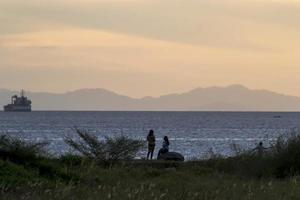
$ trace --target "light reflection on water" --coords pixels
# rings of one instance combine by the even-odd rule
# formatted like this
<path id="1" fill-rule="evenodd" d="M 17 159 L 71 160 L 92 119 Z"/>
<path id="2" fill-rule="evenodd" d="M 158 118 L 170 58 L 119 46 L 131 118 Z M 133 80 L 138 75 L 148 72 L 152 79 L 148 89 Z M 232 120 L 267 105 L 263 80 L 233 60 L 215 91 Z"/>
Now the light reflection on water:
<path id="1" fill-rule="evenodd" d="M 74 131 L 75 127 L 86 130 L 97 135 L 101 140 L 106 136 L 123 135 L 144 140 L 149 129 L 154 129 L 157 140 L 157 151 L 161 145 L 163 136 L 168 135 L 171 143 L 170 150 L 180 152 L 189 158 L 205 156 L 210 149 L 220 154 L 229 155 L 233 153 L 231 147 L 233 143 L 244 149 L 249 149 L 254 148 L 259 141 L 263 141 L 267 145 L 271 144 L 281 135 L 285 135 L 296 129 L 300 129 L 300 113 L 287 113 L 237 112 L 43 112 L 21 113 L 8 113 L 0 112 L 0 129 L 2 133 L 17 137 L 31 141 L 50 141 L 49 150 L 54 153 L 59 154 L 69 151 L 63 141 L 66 136 L 77 137 Z M 145 154 L 146 148 L 140 154 L 141 157 Z M 282 116 L 279 118 L 274 116 Z"/>

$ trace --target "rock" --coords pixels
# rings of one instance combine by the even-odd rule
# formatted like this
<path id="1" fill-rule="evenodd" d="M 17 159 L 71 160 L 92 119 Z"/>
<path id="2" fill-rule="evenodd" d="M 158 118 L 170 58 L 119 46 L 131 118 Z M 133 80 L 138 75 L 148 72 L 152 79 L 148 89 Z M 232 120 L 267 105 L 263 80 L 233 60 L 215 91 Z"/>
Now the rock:
<path id="1" fill-rule="evenodd" d="M 161 154 L 158 158 L 158 160 L 162 160 L 177 161 L 184 161 L 184 156 L 179 153 L 175 152 L 166 152 L 168 153 Z"/>

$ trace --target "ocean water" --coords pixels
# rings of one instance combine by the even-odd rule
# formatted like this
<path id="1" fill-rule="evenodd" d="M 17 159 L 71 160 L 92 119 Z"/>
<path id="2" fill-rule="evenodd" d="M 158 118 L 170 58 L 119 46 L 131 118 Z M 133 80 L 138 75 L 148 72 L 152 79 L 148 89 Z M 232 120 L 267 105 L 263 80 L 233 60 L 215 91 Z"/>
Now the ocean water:
<path id="1" fill-rule="evenodd" d="M 0 112 L 0 133 L 30 141 L 46 141 L 50 142 L 48 149 L 54 154 L 61 154 L 71 151 L 64 143 L 64 137 L 77 137 L 74 130 L 76 128 L 85 130 L 97 135 L 101 139 L 107 136 L 125 135 L 134 138 L 145 140 L 149 129 L 154 129 L 157 140 L 156 154 L 161 145 L 163 136 L 167 135 L 170 139 L 170 151 L 176 151 L 182 153 L 187 159 L 198 158 L 202 158 L 208 156 L 211 151 L 224 155 L 230 155 L 234 153 L 233 146 L 237 146 L 243 149 L 251 149 L 255 147 L 258 142 L 263 141 L 266 146 L 270 145 L 280 136 L 287 136 L 294 130 L 300 129 L 300 113 L 242 112 L 45 112 L 19 113 L 10 113 Z M 147 148 L 145 147 L 139 154 L 140 157 L 145 157 Z"/>

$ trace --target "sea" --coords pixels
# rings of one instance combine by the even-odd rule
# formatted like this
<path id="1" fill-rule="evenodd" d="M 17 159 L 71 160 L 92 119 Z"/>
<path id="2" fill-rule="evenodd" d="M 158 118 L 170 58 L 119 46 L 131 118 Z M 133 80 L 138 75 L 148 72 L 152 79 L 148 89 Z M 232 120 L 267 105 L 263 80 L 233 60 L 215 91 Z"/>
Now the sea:
<path id="1" fill-rule="evenodd" d="M 153 128 L 157 141 L 155 153 L 157 153 L 162 144 L 162 138 L 167 135 L 170 140 L 170 151 L 178 152 L 184 155 L 186 159 L 202 159 L 214 155 L 230 156 L 241 150 L 252 150 L 261 140 L 266 147 L 275 143 L 278 137 L 282 137 L 286 138 L 300 129 L 300 113 L 296 112 L 217 112 L 106 112 L 72 111 L 68 112 L 58 111 L 37 111 L 26 113 L 0 112 L 0 134 L 4 134 L 31 142 L 39 142 L 46 141 L 50 144 L 45 148 L 54 155 L 60 155 L 68 153 L 74 153 L 64 142 L 64 138 L 71 137 L 78 140 L 75 129 L 80 129 L 94 134 L 101 140 L 107 137 L 113 137 L 123 135 L 136 139 L 145 140 L 149 130 Z M 140 158 L 146 157 L 147 145 L 136 155 Z"/>

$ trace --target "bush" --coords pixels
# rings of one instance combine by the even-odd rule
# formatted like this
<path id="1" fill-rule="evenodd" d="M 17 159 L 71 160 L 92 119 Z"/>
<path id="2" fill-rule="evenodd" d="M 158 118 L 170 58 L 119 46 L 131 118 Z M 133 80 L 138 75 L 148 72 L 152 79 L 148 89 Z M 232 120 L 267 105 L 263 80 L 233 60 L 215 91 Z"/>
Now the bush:
<path id="1" fill-rule="evenodd" d="M 300 173 L 300 135 L 296 133 L 293 133 L 293 135 L 287 139 L 285 140 L 281 137 L 277 140 L 276 144 L 273 146 L 269 154 L 271 155 L 269 155 L 272 159 L 273 160 L 272 165 L 276 167 L 275 169 L 275 173 L 277 177 L 284 177 L 288 176 L 299 175 Z"/>
<path id="2" fill-rule="evenodd" d="M 81 140 L 75 140 L 71 138 L 66 138 L 65 141 L 68 145 L 77 151 L 81 154 L 96 161 L 100 163 L 112 163 L 116 161 L 125 160 L 129 160 L 134 158 L 139 150 L 144 146 L 144 142 L 137 140 L 131 139 L 125 136 L 119 136 L 112 138 L 107 137 L 102 141 L 97 139 L 96 136 L 92 135 L 87 132 L 77 129 L 76 131 Z"/>
<path id="3" fill-rule="evenodd" d="M 77 155 L 70 154 L 66 154 L 61 156 L 60 155 L 59 161 L 63 164 L 69 165 L 72 166 L 80 166 L 85 161 L 81 156 Z"/>
<path id="4" fill-rule="evenodd" d="M 263 154 L 251 151 L 245 151 L 241 150 L 237 151 L 235 156 L 227 158 L 222 157 L 218 156 L 212 156 L 208 159 L 204 161 L 200 161 L 203 165 L 227 173 L 236 174 L 240 176 L 263 177 L 271 177 L 282 178 L 295 176 L 300 174 L 300 134 L 296 132 L 284 137 L 283 136 L 279 137 L 275 143 L 269 148 L 264 150 Z"/>
<path id="5" fill-rule="evenodd" d="M 0 137 L 0 158 L 4 159 L 8 159 L 14 162 L 20 163 L 24 163 L 24 162 L 29 160 L 33 160 L 40 156 L 45 156 L 46 152 L 44 151 L 44 147 L 49 144 L 47 143 L 49 142 L 32 143 L 23 141 L 19 139 L 13 138 L 4 135 Z"/>

